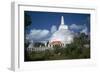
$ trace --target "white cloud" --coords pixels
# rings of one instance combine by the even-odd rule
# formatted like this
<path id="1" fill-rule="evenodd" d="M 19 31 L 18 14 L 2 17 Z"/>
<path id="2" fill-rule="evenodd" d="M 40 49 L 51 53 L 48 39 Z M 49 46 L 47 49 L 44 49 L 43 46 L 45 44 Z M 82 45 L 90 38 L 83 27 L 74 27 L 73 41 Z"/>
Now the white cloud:
<path id="1" fill-rule="evenodd" d="M 57 28 L 54 24 L 51 28 L 51 33 L 53 33 L 57 31 Z"/>
<path id="2" fill-rule="evenodd" d="M 70 29 L 75 30 L 79 30 L 83 28 L 85 26 L 83 25 L 79 25 L 73 24 L 69 26 Z"/>
<path id="3" fill-rule="evenodd" d="M 35 29 L 31 30 L 29 34 L 27 34 L 26 38 L 30 40 L 34 40 L 32 41 L 36 40 L 40 40 L 48 36 L 49 32 L 50 31 L 43 29 L 45 30 L 38 30 Z"/>
<path id="4" fill-rule="evenodd" d="M 82 28 L 82 32 L 81 30 L 80 33 L 85 33 L 87 36 L 88 32 L 88 28 L 86 26 L 83 30 Z"/>

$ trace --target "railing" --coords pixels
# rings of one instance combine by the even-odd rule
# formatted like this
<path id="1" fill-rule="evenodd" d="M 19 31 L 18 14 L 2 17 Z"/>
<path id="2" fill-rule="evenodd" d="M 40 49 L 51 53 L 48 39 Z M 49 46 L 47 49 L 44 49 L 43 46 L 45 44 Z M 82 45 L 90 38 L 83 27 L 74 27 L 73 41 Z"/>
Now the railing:
<path id="1" fill-rule="evenodd" d="M 54 48 L 46 47 L 35 47 L 31 48 L 27 48 L 27 51 L 44 51 L 48 49 L 52 49 Z"/>

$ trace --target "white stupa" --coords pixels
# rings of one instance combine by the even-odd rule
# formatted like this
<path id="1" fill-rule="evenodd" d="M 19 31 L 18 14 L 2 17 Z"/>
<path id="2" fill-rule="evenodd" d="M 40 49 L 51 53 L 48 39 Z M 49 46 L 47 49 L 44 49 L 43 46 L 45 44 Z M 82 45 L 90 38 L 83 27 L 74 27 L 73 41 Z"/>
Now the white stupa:
<path id="1" fill-rule="evenodd" d="M 71 31 L 69 30 L 67 25 L 65 25 L 64 21 L 64 17 L 62 15 L 61 19 L 61 23 L 58 29 L 52 36 L 50 39 L 49 43 L 50 41 L 50 43 L 58 41 L 62 43 L 64 44 L 62 45 L 70 44 L 73 40 L 73 35 Z"/>
<path id="2" fill-rule="evenodd" d="M 61 23 L 59 27 L 59 30 L 68 30 L 68 26 L 64 24 L 64 17 L 62 15 L 61 19 Z"/>

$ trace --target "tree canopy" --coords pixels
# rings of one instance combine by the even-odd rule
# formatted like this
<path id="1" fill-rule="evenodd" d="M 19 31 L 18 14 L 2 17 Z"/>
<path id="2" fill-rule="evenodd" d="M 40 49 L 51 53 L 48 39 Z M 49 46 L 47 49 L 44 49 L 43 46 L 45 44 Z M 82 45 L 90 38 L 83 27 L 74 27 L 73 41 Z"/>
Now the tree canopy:
<path id="1" fill-rule="evenodd" d="M 30 15 L 26 13 L 23 14 L 25 15 L 24 19 L 25 17 L 24 22 L 26 28 L 28 26 L 31 25 L 32 21 L 32 19 Z"/>

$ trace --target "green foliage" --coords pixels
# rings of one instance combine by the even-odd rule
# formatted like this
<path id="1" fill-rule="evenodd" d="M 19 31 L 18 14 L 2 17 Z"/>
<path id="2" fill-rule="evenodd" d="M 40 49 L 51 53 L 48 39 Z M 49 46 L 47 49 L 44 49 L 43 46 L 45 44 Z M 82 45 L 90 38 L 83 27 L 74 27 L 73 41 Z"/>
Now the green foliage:
<path id="1" fill-rule="evenodd" d="M 44 52 L 38 52 L 32 51 L 34 52 L 28 52 L 27 56 L 28 54 L 28 57 L 26 61 L 35 61 L 44 60 L 45 59 L 44 56 Z"/>
<path id="2" fill-rule="evenodd" d="M 25 59 L 26 57 L 26 61 L 34 61 L 49 60 L 54 60 L 69 59 L 83 59 L 90 58 L 90 47 L 85 47 L 84 45 L 87 44 L 90 46 L 90 42 L 89 44 L 90 41 L 87 36 L 82 33 L 83 34 L 81 34 L 77 37 L 75 37 L 73 42 L 71 44 L 67 44 L 65 47 L 61 47 L 57 45 L 56 45 L 52 48 L 55 50 L 49 50 L 51 49 L 43 51 L 39 52 L 40 51 L 36 52 L 29 52 L 25 54 L 28 54 L 24 56 L 26 56 Z"/>
<path id="3" fill-rule="evenodd" d="M 61 52 L 61 47 L 59 45 L 55 45 L 54 47 L 54 51 L 56 54 L 60 52 Z"/>
<path id="4" fill-rule="evenodd" d="M 76 59 L 81 58 L 79 59 L 86 58 L 90 58 L 90 48 L 83 47 L 85 46 L 83 45 L 87 44 L 89 45 L 89 41 L 87 35 L 86 35 L 82 33 L 81 35 L 80 33 L 80 36 L 74 38 L 74 40 L 71 44 L 67 44 L 65 50 L 66 48 L 66 54 L 67 58 L 72 59 Z"/>
<path id="5" fill-rule="evenodd" d="M 24 13 L 25 17 L 24 16 L 25 20 L 24 18 L 25 27 L 29 26 L 30 24 L 31 26 L 32 21 L 31 16 L 26 13 Z"/>
<path id="6" fill-rule="evenodd" d="M 30 43 L 29 42 L 25 42 L 24 45 L 25 48 L 29 48 L 28 47 Z"/>
<path id="7" fill-rule="evenodd" d="M 34 42 L 34 47 L 46 46 L 45 45 L 45 44 L 40 42 L 36 42 L 35 44 Z"/>
<path id="8" fill-rule="evenodd" d="M 44 54 L 45 59 L 50 59 L 50 56 L 51 58 L 54 54 L 54 51 L 50 50 L 45 50 L 45 56 Z"/>

